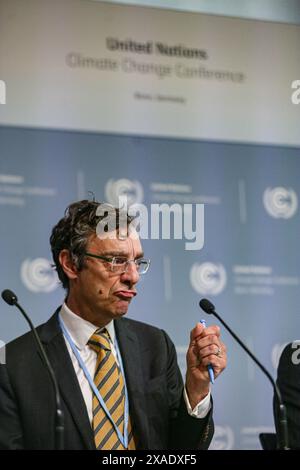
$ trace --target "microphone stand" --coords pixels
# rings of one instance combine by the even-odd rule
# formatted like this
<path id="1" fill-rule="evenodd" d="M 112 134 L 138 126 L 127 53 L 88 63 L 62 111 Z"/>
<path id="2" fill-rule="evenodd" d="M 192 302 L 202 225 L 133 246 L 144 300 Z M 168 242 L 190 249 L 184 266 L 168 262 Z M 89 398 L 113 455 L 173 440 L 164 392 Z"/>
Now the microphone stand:
<path id="1" fill-rule="evenodd" d="M 283 403 L 281 393 L 276 383 L 271 375 L 268 371 L 259 361 L 243 342 L 239 338 L 219 315 L 215 310 L 215 308 L 211 302 L 206 299 L 202 299 L 199 304 L 200 306 L 206 313 L 214 315 L 252 359 L 262 371 L 268 378 L 272 385 L 279 404 L 279 435 L 277 444 L 279 449 L 284 450 L 289 450 L 288 439 L 287 414 L 285 405 Z"/>
<path id="2" fill-rule="evenodd" d="M 56 378 L 52 367 L 49 361 L 43 346 L 41 342 L 38 334 L 31 320 L 19 303 L 16 295 L 11 291 L 7 290 L 2 292 L 2 296 L 6 303 L 10 305 L 15 305 L 20 311 L 29 325 L 34 336 L 35 341 L 42 356 L 45 365 L 49 373 L 54 387 L 55 395 L 56 408 L 55 423 L 55 450 L 63 450 L 64 446 L 64 416 L 62 408 L 59 390 Z"/>

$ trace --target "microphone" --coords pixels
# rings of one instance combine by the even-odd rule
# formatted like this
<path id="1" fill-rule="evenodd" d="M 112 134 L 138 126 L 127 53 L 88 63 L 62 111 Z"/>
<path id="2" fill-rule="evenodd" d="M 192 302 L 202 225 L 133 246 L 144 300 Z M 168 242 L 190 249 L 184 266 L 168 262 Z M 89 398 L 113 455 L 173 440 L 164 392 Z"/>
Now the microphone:
<path id="1" fill-rule="evenodd" d="M 11 291 L 7 289 L 2 292 L 2 297 L 5 302 L 10 305 L 14 305 L 16 304 L 18 299 L 17 298 L 15 294 Z"/>
<path id="2" fill-rule="evenodd" d="M 18 299 L 15 293 L 8 289 L 6 289 L 1 294 L 3 299 L 8 305 L 15 306 L 18 308 L 28 323 L 30 327 L 39 350 L 42 356 L 43 361 L 48 371 L 53 384 L 55 394 L 56 408 L 55 433 L 55 448 L 58 450 L 63 450 L 64 440 L 64 417 L 61 405 L 61 402 L 59 390 L 56 378 L 52 367 L 49 361 L 44 348 L 41 342 L 38 334 L 32 322 L 22 307 L 18 304 Z"/>
<path id="3" fill-rule="evenodd" d="M 272 385 L 279 404 L 279 435 L 277 439 L 277 444 L 279 449 L 284 450 L 289 450 L 288 441 L 288 436 L 287 417 L 286 408 L 282 400 L 281 393 L 276 383 L 270 373 L 266 369 L 248 348 L 240 339 L 230 328 L 215 310 L 215 306 L 207 299 L 203 299 L 198 303 L 201 309 L 208 314 L 214 315 L 234 338 L 239 344 L 253 360 L 267 377 L 270 381 Z"/>

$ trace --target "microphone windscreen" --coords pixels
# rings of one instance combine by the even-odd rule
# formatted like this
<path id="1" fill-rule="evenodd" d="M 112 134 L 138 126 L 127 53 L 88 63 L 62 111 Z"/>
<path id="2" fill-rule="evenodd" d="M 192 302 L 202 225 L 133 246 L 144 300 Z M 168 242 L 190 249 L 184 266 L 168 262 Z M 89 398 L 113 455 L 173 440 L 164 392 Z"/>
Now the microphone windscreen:
<path id="1" fill-rule="evenodd" d="M 18 300 L 16 295 L 10 290 L 8 289 L 4 289 L 6 290 L 2 291 L 2 297 L 5 302 L 10 305 L 14 305 L 16 304 Z"/>
<path id="2" fill-rule="evenodd" d="M 210 314 L 214 313 L 215 309 L 215 306 L 207 299 L 201 299 L 199 303 L 199 305 L 203 311 L 204 310 L 207 314 Z"/>

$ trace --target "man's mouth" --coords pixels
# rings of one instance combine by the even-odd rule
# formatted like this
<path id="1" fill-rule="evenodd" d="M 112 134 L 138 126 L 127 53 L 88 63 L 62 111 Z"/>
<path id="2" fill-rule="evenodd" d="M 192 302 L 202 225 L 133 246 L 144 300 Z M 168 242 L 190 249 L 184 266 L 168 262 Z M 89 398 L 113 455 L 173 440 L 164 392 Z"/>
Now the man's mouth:
<path id="1" fill-rule="evenodd" d="M 115 293 L 119 298 L 128 300 L 129 299 L 133 298 L 137 293 L 135 291 L 125 290 L 120 290 Z"/>

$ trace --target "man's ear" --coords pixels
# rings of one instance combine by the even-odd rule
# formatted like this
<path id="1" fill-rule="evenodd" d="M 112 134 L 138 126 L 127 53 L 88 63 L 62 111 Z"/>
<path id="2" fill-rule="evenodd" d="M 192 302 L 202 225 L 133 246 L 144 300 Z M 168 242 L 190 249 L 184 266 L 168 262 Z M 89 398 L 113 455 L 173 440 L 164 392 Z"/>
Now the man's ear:
<path id="1" fill-rule="evenodd" d="M 69 279 L 76 279 L 77 277 L 78 271 L 69 251 L 70 250 L 64 249 L 59 253 L 59 261 L 64 272 Z"/>

